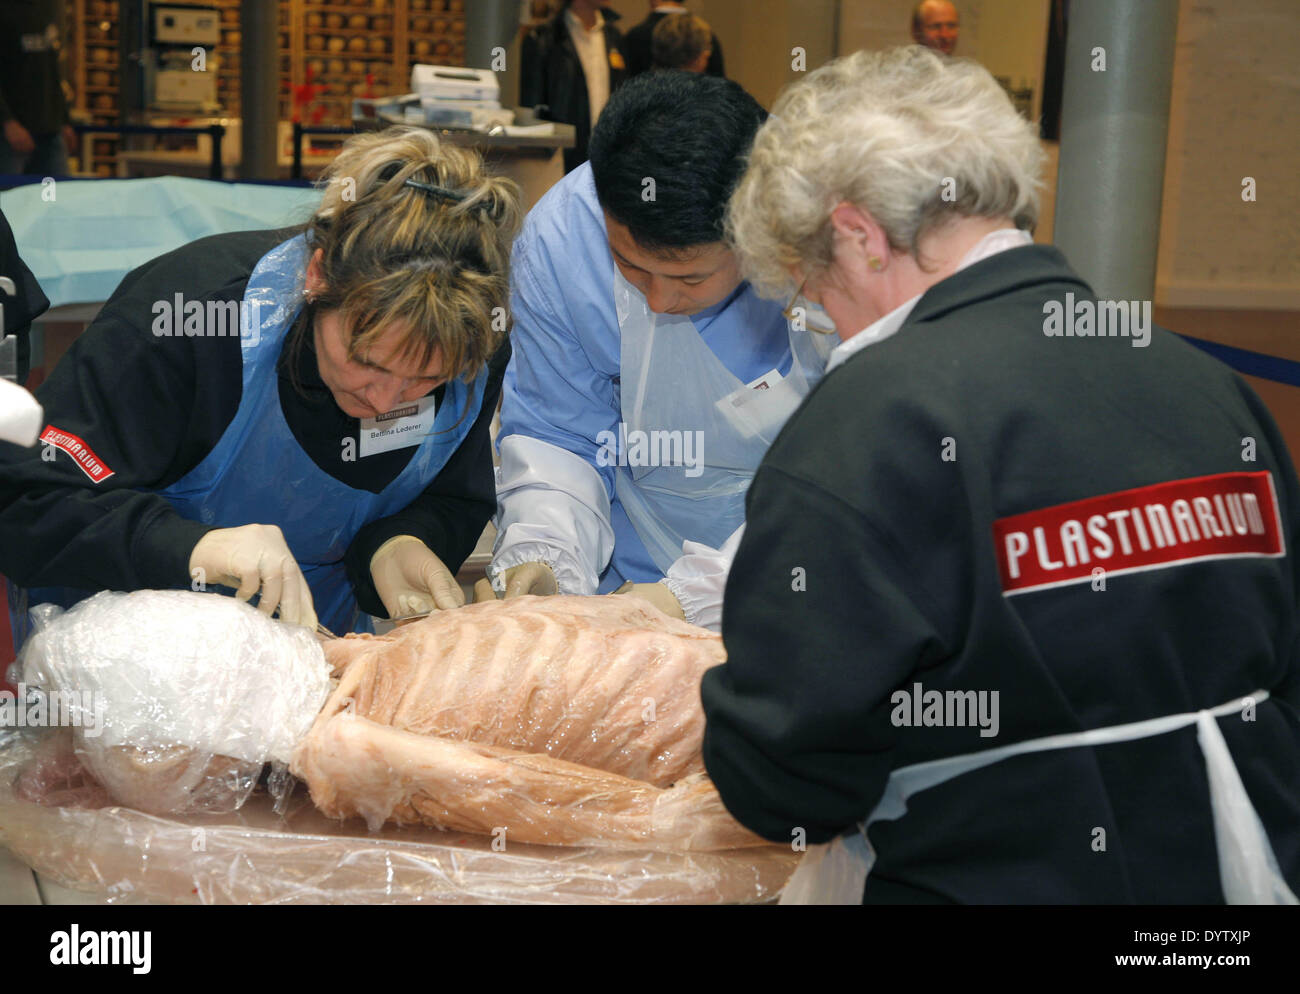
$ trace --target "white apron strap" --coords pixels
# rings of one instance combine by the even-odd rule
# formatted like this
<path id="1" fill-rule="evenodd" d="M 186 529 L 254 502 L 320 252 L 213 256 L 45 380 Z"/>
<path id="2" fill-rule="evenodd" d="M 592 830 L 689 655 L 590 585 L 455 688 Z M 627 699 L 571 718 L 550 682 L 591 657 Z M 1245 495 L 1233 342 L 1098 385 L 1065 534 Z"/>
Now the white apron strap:
<path id="1" fill-rule="evenodd" d="M 810 848 L 783 891 L 780 903 L 860 903 L 875 855 L 865 834 L 872 822 L 897 819 L 906 812 L 909 796 L 963 774 L 1016 755 L 1065 748 L 1101 745 L 1155 736 L 1197 723 L 1199 743 L 1205 757 L 1215 824 L 1221 881 L 1228 903 L 1298 903 L 1282 876 L 1266 834 L 1249 799 L 1215 719 L 1267 701 L 1270 692 L 1262 690 L 1208 710 L 1183 713 L 1126 724 L 1029 740 L 990 750 L 915 764 L 892 771 L 879 804 L 858 831 Z"/>
<path id="2" fill-rule="evenodd" d="M 1207 711 L 1198 714 L 1198 740 L 1205 757 L 1213 812 L 1222 886 L 1227 904 L 1297 904 L 1297 897 L 1290 889 L 1282 875 L 1266 832 L 1249 798 L 1216 720 Z"/>

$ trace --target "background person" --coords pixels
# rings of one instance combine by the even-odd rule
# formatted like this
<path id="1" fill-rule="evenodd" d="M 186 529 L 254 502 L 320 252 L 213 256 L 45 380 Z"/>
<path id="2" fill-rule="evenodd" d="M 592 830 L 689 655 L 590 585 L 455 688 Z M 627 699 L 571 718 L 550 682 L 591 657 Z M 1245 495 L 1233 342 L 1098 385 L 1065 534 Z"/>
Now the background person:
<path id="1" fill-rule="evenodd" d="M 610 96 L 624 80 L 626 66 L 621 49 L 622 37 L 614 23 L 620 15 L 595 0 L 566 0 L 561 10 L 551 19 L 528 31 L 521 46 L 520 105 L 534 108 L 539 118 L 571 124 L 575 129 L 575 146 L 564 150 L 565 172 L 571 171 L 587 159 L 587 150 L 591 132 Z"/>
<path id="2" fill-rule="evenodd" d="M 646 74 L 614 95 L 592 137 L 591 161 L 553 187 L 531 211 L 511 257 L 515 355 L 506 374 L 501 415 L 498 538 L 488 576 L 502 595 L 610 592 L 626 584 L 665 611 L 716 628 L 729 557 L 723 547 L 744 520 L 744 493 L 763 452 L 820 371 L 824 360 L 806 331 L 793 331 L 776 304 L 760 300 L 741 278 L 721 227 L 725 205 L 765 111 L 740 86 L 714 77 L 675 72 Z M 657 446 L 652 464 L 633 456 L 623 441 L 638 432 L 676 432 L 680 443 L 692 445 L 694 464 Z"/>
<path id="3" fill-rule="evenodd" d="M 680 70 L 698 73 L 704 72 L 711 54 L 711 43 L 712 33 L 707 23 L 700 18 L 690 14 L 663 18 L 655 28 L 652 40 L 652 61 L 654 69 Z"/>
<path id="4" fill-rule="evenodd" d="M 956 6 L 949 0 L 922 0 L 914 9 L 911 22 L 911 34 L 916 43 L 950 56 L 954 53 L 960 29 L 959 16 Z"/>
<path id="5" fill-rule="evenodd" d="M 260 610 L 310 627 L 319 620 L 336 633 L 367 624 L 357 613 L 399 616 L 464 603 L 453 574 L 474 545 L 495 506 L 488 427 L 509 350 L 503 317 L 508 293 L 508 251 L 520 217 L 513 183 L 487 176 L 477 155 L 447 146 L 422 128 L 353 136 L 325 175 L 323 200 L 304 230 L 240 232 L 200 239 L 132 271 L 37 393 L 48 418 L 47 443 L 32 450 L 0 452 L 0 572 L 27 590 L 27 602 L 68 604 L 95 591 L 225 585 L 246 599 L 260 591 Z M 246 307 L 246 332 L 205 325 L 206 315 L 231 302 Z M 177 297 L 198 307 L 193 326 L 162 322 Z"/>
<path id="6" fill-rule="evenodd" d="M 8 0 L 0 6 L 0 174 L 29 174 L 61 176 L 68 174 L 68 154 L 75 148 L 76 135 L 70 125 L 59 60 L 62 43 L 62 5 L 55 0 Z"/>
<path id="7" fill-rule="evenodd" d="M 649 71 L 654 68 L 652 47 L 654 31 L 664 20 L 676 15 L 682 15 L 691 13 L 685 5 L 661 0 L 649 0 L 650 12 L 644 20 L 626 31 L 624 46 L 629 78 Z M 710 75 L 725 78 L 725 66 L 721 43 L 711 31 L 710 52 L 704 72 Z"/>
<path id="8" fill-rule="evenodd" d="M 704 761 L 730 812 L 749 828 L 774 841 L 836 842 L 798 871 L 803 895 L 879 902 L 1197 903 L 1293 900 L 1300 883 L 1300 672 L 1296 542 L 1300 537 L 1300 483 L 1273 420 L 1250 388 L 1226 367 L 1160 328 L 1138 349 L 1128 337 L 1055 337 L 1044 333 L 1053 302 L 1096 299 L 1055 248 L 1030 244 L 1042 154 L 1032 125 L 1019 117 L 996 81 L 980 66 L 915 47 L 838 59 L 782 93 L 731 205 L 731 229 L 744 272 L 771 294 L 803 290 L 827 309 L 841 335 L 826 374 L 767 453 L 748 494 L 746 530 L 731 571 L 722 623 L 728 661 L 703 676 Z M 1224 856 L 1244 859 L 1244 876 Z"/>

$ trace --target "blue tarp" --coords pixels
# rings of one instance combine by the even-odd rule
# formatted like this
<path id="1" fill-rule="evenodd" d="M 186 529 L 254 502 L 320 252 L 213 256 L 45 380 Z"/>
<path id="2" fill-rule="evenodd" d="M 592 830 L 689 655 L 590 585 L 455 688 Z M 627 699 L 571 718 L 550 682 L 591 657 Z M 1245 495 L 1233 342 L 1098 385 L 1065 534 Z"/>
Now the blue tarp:
<path id="1" fill-rule="evenodd" d="M 320 201 L 320 192 L 310 188 L 222 182 L 182 177 L 162 177 L 112 180 L 57 180 L 51 201 L 42 184 L 27 185 L 0 193 L 0 206 L 12 226 L 19 251 L 53 305 L 105 301 L 128 272 L 148 260 L 197 239 L 222 232 L 281 227 L 304 223 Z"/>

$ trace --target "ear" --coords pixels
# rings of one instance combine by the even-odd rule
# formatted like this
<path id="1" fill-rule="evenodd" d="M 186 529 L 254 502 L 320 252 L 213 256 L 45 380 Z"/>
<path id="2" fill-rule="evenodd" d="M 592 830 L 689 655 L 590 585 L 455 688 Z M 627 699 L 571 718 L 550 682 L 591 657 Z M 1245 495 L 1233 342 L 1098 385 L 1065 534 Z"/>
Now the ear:
<path id="1" fill-rule="evenodd" d="M 868 211 L 848 201 L 843 201 L 832 210 L 830 217 L 836 245 L 841 251 L 846 250 L 864 260 L 874 257 L 881 260 L 881 265 L 887 264 L 890 254 L 888 239 L 883 229 Z"/>
<path id="2" fill-rule="evenodd" d="M 321 261 L 323 257 L 323 249 L 317 248 L 311 257 L 306 268 L 305 281 L 305 289 L 309 295 L 317 295 L 325 286 L 321 271 Z"/>

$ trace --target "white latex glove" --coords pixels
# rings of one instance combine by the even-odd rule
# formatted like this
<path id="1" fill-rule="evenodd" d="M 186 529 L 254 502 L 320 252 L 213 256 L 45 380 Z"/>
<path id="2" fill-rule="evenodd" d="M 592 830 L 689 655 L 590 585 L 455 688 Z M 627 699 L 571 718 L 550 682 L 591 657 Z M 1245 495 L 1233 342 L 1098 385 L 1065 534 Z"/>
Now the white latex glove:
<path id="1" fill-rule="evenodd" d="M 488 600 L 499 596 L 506 600 L 523 595 L 554 595 L 558 593 L 558 584 L 555 574 L 548 565 L 538 562 L 526 562 L 507 569 L 500 575 L 505 585 L 504 595 L 497 595 L 492 589 L 490 581 L 480 581 L 475 588 L 475 602 Z"/>
<path id="2" fill-rule="evenodd" d="M 372 557 L 370 568 L 375 588 L 390 617 L 395 619 L 459 607 L 465 604 L 464 594 L 454 577 L 438 557 L 418 538 L 408 535 L 394 537 L 383 544 Z"/>
<path id="3" fill-rule="evenodd" d="M 318 624 L 310 589 L 278 526 L 252 524 L 244 526 L 209 531 L 195 546 L 189 562 L 191 576 L 201 584 L 218 584 L 236 588 L 238 599 L 247 601 L 260 592 L 259 610 L 269 616 L 274 615 L 278 606 L 280 620 L 315 630 Z"/>
<path id="4" fill-rule="evenodd" d="M 669 617 L 685 620 L 685 613 L 681 604 L 666 584 L 661 582 L 647 583 L 635 583 L 628 581 L 611 593 L 616 596 L 625 594 L 640 598 L 648 602 Z"/>

